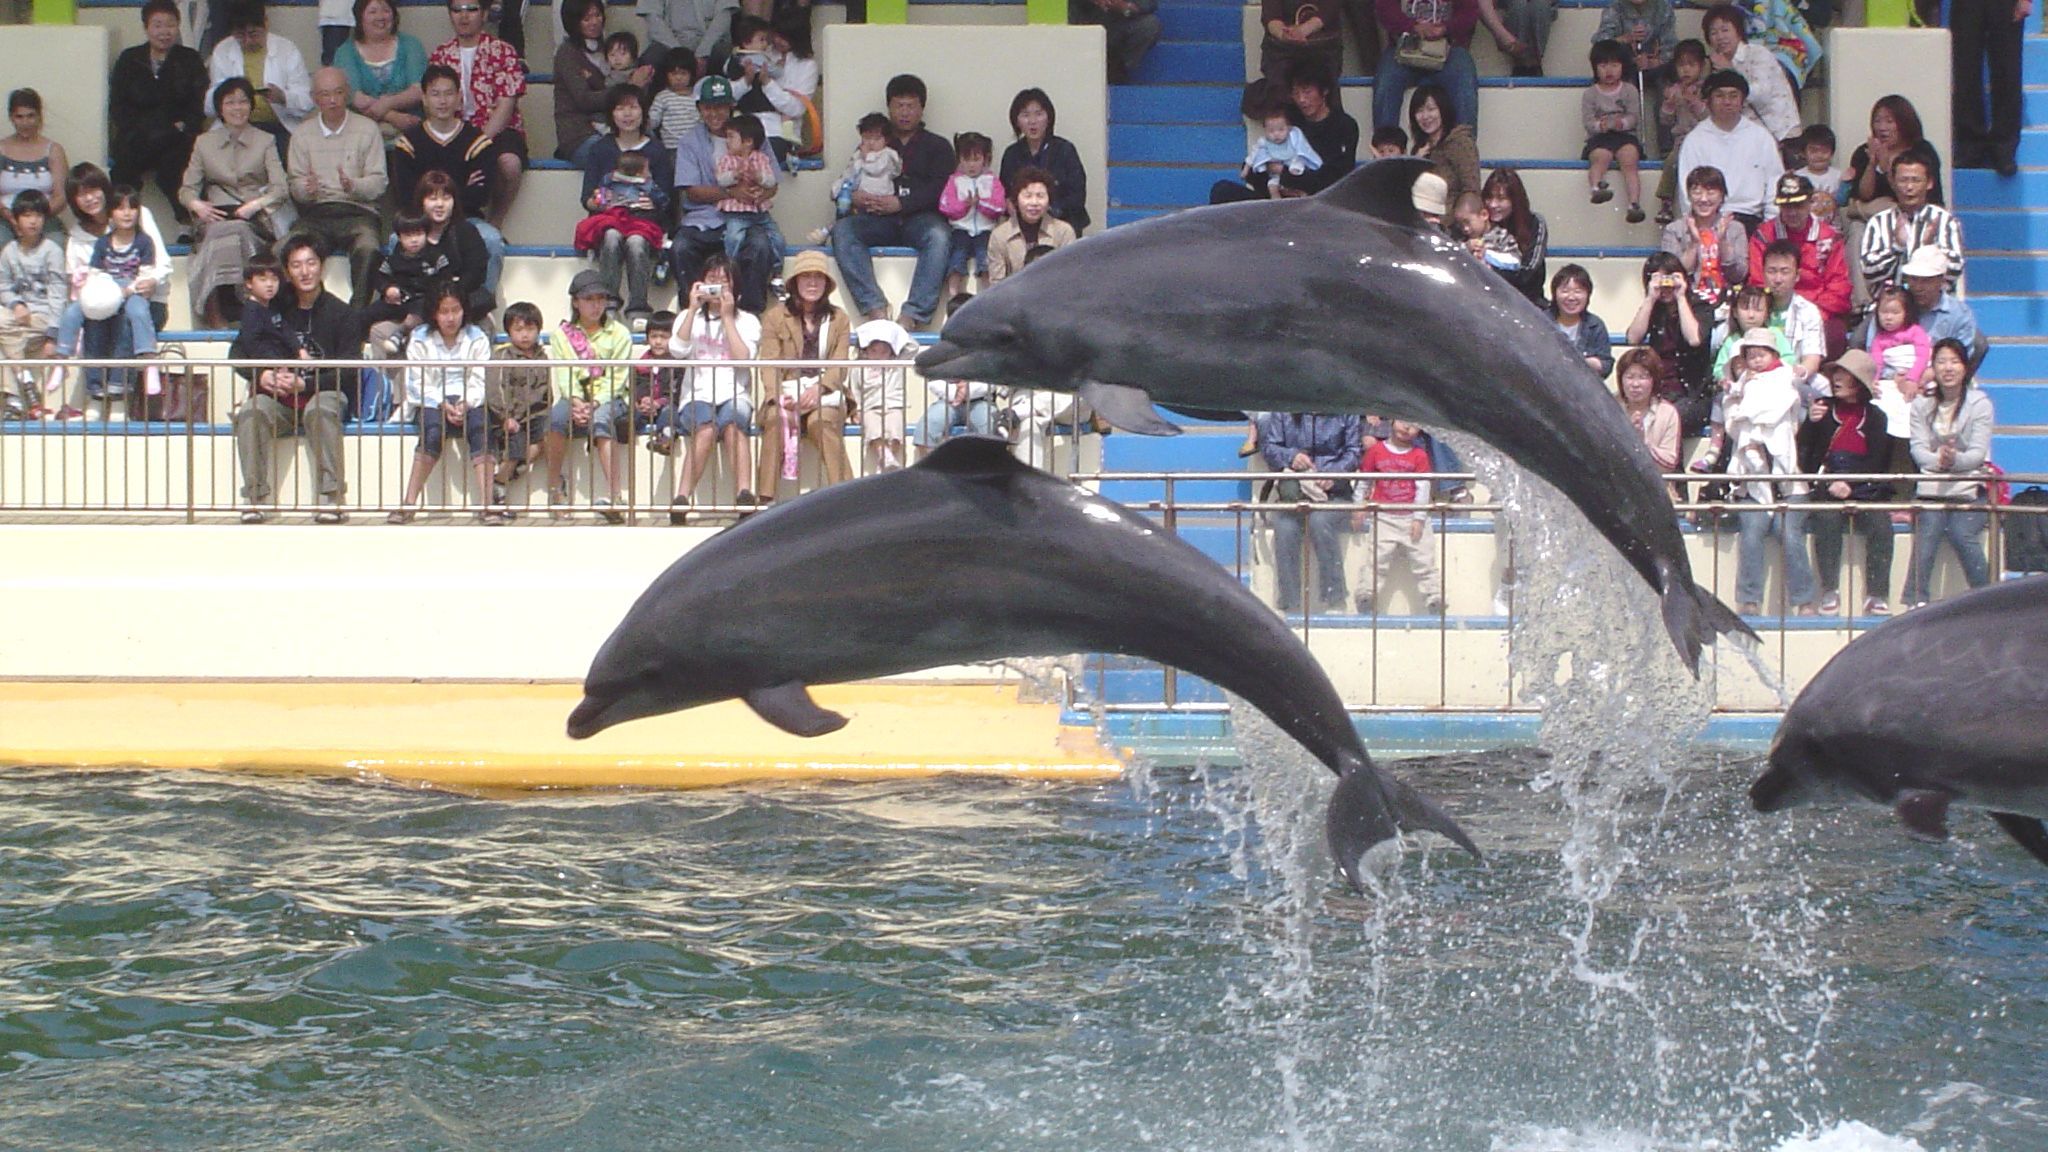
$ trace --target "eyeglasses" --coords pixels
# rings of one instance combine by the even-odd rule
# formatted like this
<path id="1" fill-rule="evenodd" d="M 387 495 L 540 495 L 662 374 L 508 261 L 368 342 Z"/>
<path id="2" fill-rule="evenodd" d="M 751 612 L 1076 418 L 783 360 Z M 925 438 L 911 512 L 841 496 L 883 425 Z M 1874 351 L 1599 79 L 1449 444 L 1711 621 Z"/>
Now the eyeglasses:
<path id="1" fill-rule="evenodd" d="M 467 5 L 458 5 L 450 6 L 449 12 L 459 14 L 476 13 L 482 11 L 481 5 L 469 4 Z"/>

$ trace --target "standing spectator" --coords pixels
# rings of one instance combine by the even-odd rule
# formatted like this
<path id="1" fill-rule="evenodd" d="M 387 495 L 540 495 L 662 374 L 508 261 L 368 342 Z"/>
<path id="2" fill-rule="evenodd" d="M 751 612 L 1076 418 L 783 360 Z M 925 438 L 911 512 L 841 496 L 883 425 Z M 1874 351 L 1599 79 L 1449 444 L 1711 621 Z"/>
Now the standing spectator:
<path id="1" fill-rule="evenodd" d="M 351 83 L 353 109 L 377 123 L 387 139 L 392 139 L 419 123 L 423 96 L 421 82 L 427 63 L 426 50 L 416 37 L 399 31 L 399 15 L 394 0 L 353 0 L 353 32 L 333 55 L 332 63 L 343 70 Z"/>
<path id="2" fill-rule="evenodd" d="M 1511 75 L 1518 77 L 1543 77 L 1543 61 L 1551 28 L 1556 16 L 1557 0 L 1480 0 L 1479 14 L 1499 48 L 1511 60 Z M 1376 54 L 1360 55 L 1362 59 L 1374 59 Z"/>
<path id="3" fill-rule="evenodd" d="M 905 411 L 907 404 L 905 370 L 900 367 L 861 367 L 853 370 L 855 396 L 860 418 L 864 462 L 868 474 L 897 470 L 904 466 Z M 863 361 L 908 359 L 915 350 L 915 340 L 899 325 L 889 320 L 870 320 L 860 325 L 852 334 L 857 357 Z"/>
<path id="4" fill-rule="evenodd" d="M 1743 115 L 1765 129 L 1773 141 L 1791 140 L 1802 130 L 1797 98 L 1787 74 L 1769 48 L 1747 42 L 1747 23 L 1743 10 L 1732 3 L 1721 3 L 1709 8 L 1702 18 L 1702 35 L 1707 44 L 1710 66 L 1716 70 L 1731 70 L 1745 78 Z"/>
<path id="5" fill-rule="evenodd" d="M 1798 430 L 1799 471 L 1808 474 L 1868 475 L 1889 471 L 1889 432 L 1887 414 L 1872 402 L 1873 360 L 1861 350 L 1850 350 L 1823 368 L 1830 384 L 1830 395 L 1812 401 L 1807 422 Z M 1869 503 L 1889 500 L 1891 486 L 1882 482 L 1821 479 L 1809 491 L 1807 521 L 1812 536 L 1821 615 L 1830 615 L 1840 610 L 1839 584 L 1845 531 L 1851 526 L 1863 540 L 1866 596 L 1862 609 L 1863 615 L 1888 615 L 1894 545 L 1892 522 L 1883 510 L 1840 508 L 1842 502 Z"/>
<path id="6" fill-rule="evenodd" d="M 557 140 L 555 159 L 581 163 L 586 145 L 604 132 L 610 86 L 604 43 L 606 20 L 605 0 L 568 0 L 559 8 L 564 35 L 553 61 L 553 105 Z M 694 84 L 695 57 L 689 56 Z"/>
<path id="7" fill-rule="evenodd" d="M 1050 96 L 1040 88 L 1027 88 L 1013 96 L 1008 119 L 1017 138 L 1003 153 L 998 168 L 998 177 L 1005 187 L 1014 190 L 1018 170 L 1033 166 L 1051 174 L 1057 193 L 1050 214 L 1070 225 L 1077 236 L 1084 234 L 1091 221 L 1087 206 L 1087 175 L 1074 144 L 1055 134 L 1056 110 Z"/>
<path id="8" fill-rule="evenodd" d="M 843 482 L 852 475 L 844 444 L 844 431 L 850 404 L 845 368 L 805 369 L 767 367 L 760 370 L 766 399 L 757 417 L 762 431 L 756 492 L 764 502 L 775 499 L 780 478 L 788 470 L 785 455 L 792 438 L 785 434 L 789 421 L 799 422 L 800 442 L 809 442 L 818 455 L 826 486 Z M 788 300 L 774 304 L 762 319 L 760 359 L 839 360 L 849 356 L 850 322 L 845 312 L 830 302 L 835 286 L 825 254 L 809 249 L 797 254 L 790 267 Z"/>
<path id="9" fill-rule="evenodd" d="M 1722 211 L 1727 186 L 1718 168 L 1700 165 L 1686 175 L 1687 215 L 1662 229 L 1660 249 L 1677 255 L 1687 274 L 1695 297 L 1710 308 L 1718 308 L 1752 272 L 1749 262 L 1749 244 L 1744 224 Z"/>
<path id="10" fill-rule="evenodd" d="M 1660 251 L 1645 258 L 1642 275 L 1645 294 L 1626 332 L 1628 344 L 1646 347 L 1658 354 L 1657 394 L 1671 403 L 1678 412 L 1685 436 L 1697 436 L 1706 432 L 1712 409 L 1711 367 L 1708 337 L 1712 312 L 1694 299 L 1683 265 L 1675 254 Z"/>
<path id="11" fill-rule="evenodd" d="M 1076 240 L 1073 229 L 1049 213 L 1053 195 L 1050 174 L 1036 168 L 1024 168 L 1016 174 L 1017 185 L 1010 190 L 1011 214 L 990 233 L 989 244 L 988 284 L 992 285 L 1022 269 L 1037 248 L 1058 249 Z"/>
<path id="12" fill-rule="evenodd" d="M 677 398 L 676 424 L 689 439 L 682 479 L 677 490 L 678 501 L 692 501 L 715 447 L 723 450 L 736 490 L 735 503 L 744 508 L 759 504 L 750 484 L 753 479 L 749 434 L 752 410 L 749 369 L 700 366 L 690 369 L 686 392 Z M 728 260 L 716 254 L 705 262 L 699 280 L 687 288 L 670 339 L 680 358 L 699 362 L 753 359 L 762 337 L 759 317 L 741 307 L 734 293 Z"/>
<path id="13" fill-rule="evenodd" d="M 1948 7 L 1948 26 L 1951 33 L 1951 64 L 1954 158 L 1958 167 L 1993 168 L 2003 177 L 2017 174 L 2016 154 L 2022 125 L 2022 46 L 2034 0 L 1952 0 Z"/>
<path id="14" fill-rule="evenodd" d="M 274 137 L 281 156 L 285 153 L 292 133 L 313 114 L 315 104 L 310 73 L 300 49 L 286 38 L 268 36 L 267 15 L 263 0 L 228 0 L 225 6 L 229 36 L 216 44 L 209 59 L 209 82 L 216 91 L 222 81 L 239 76 L 249 81 L 256 98 L 250 121 Z M 208 108 L 209 113 L 218 115 L 217 108 Z"/>
<path id="15" fill-rule="evenodd" d="M 10 210 L 15 223 L 15 237 L 0 248 L 0 360 L 46 358 L 50 351 L 50 333 L 55 329 L 68 304 L 69 284 L 63 246 L 43 234 L 43 224 L 50 216 L 48 200 L 33 189 L 15 195 Z M 7 418 L 41 419 L 50 414 L 41 404 L 41 388 L 30 370 L 19 369 L 9 372 L 0 390 L 7 398 Z"/>
<path id="16" fill-rule="evenodd" d="M 237 454 L 242 474 L 243 523 L 259 523 L 266 517 L 261 506 L 273 503 L 272 453 L 278 437 L 304 436 L 314 465 L 319 505 L 313 519 L 320 524 L 339 524 L 347 517 L 341 506 L 347 488 L 343 478 L 342 426 L 347 410 L 345 389 L 353 384 L 355 370 L 308 365 L 302 371 L 258 374 L 250 394 L 232 417 Z M 278 303 L 284 332 L 306 360 L 353 358 L 359 353 L 362 340 L 359 316 L 322 287 L 323 256 L 317 242 L 309 236 L 296 236 L 285 241 L 283 256 L 288 287 Z"/>
<path id="17" fill-rule="evenodd" d="M 405 399 L 401 420 L 418 420 L 420 436 L 399 508 L 388 514 L 388 523 L 405 524 L 413 519 L 426 482 L 441 458 L 449 429 L 457 431 L 466 441 L 478 489 L 479 517 L 487 524 L 505 523 L 504 509 L 492 498 L 495 467 L 490 453 L 485 368 L 479 364 L 458 364 L 453 362 L 490 360 L 490 340 L 481 328 L 469 322 L 464 293 L 458 285 L 445 282 L 431 289 L 425 300 L 426 322 L 415 328 L 406 346 Z"/>
<path id="18" fill-rule="evenodd" d="M 1428 506 L 1432 490 L 1431 480 L 1374 480 L 1370 501 L 1382 506 L 1372 514 L 1374 560 L 1370 588 L 1359 597 L 1357 608 L 1363 614 L 1380 612 L 1380 591 L 1396 558 L 1405 555 L 1424 601 L 1425 614 L 1441 615 L 1444 609 L 1440 572 L 1436 563 L 1434 537 L 1430 530 Z M 1361 472 L 1409 474 L 1436 471 L 1429 450 L 1419 442 L 1422 430 L 1413 423 L 1394 419 L 1385 438 L 1375 440 L 1364 450 Z"/>
<path id="19" fill-rule="evenodd" d="M 623 500 L 616 443 L 633 435 L 632 389 L 634 370 L 627 364 L 558 367 L 551 386 L 556 400 L 548 418 L 545 446 L 550 513 L 557 517 L 568 514 L 569 494 L 564 475 L 568 442 L 572 436 L 591 439 L 606 487 L 604 495 L 593 499 L 592 510 L 609 523 L 622 523 L 624 517 L 616 505 Z M 549 359 L 557 361 L 625 361 L 633 357 L 632 333 L 609 314 L 616 301 L 595 269 L 584 269 L 571 278 L 571 316 L 560 322 L 547 346 Z"/>
<path id="20" fill-rule="evenodd" d="M 1481 190 L 1480 162 L 1473 126 L 1456 121 L 1447 93 L 1436 83 L 1424 83 L 1415 87 L 1409 99 L 1409 114 L 1411 149 L 1413 155 L 1431 160 L 1434 170 L 1445 182 L 1445 204 L 1455 204 L 1464 193 L 1477 193 Z"/>
<path id="21" fill-rule="evenodd" d="M 1593 287 L 1589 271 L 1581 265 L 1574 263 L 1563 266 L 1551 280 L 1551 318 L 1566 341 L 1603 380 L 1614 367 L 1610 332 L 1602 319 L 1588 310 Z"/>
<path id="22" fill-rule="evenodd" d="M 481 285 L 494 294 L 499 282 L 505 248 L 503 233 L 485 219 L 497 173 L 494 144 L 477 127 L 461 119 L 461 85 L 459 75 L 444 65 L 430 65 L 421 76 L 426 117 L 400 135 L 391 152 L 392 184 L 400 199 L 416 198 L 421 179 L 431 171 L 445 176 L 456 193 L 461 213 L 483 242 L 487 262 Z"/>
<path id="23" fill-rule="evenodd" d="M 1776 219 L 1765 222 L 1749 239 L 1749 272 L 1752 278 L 1762 278 L 1764 250 L 1782 240 L 1797 244 L 1799 257 L 1796 292 L 1815 305 L 1821 315 L 1827 357 L 1838 357 L 1846 346 L 1846 319 L 1852 297 L 1845 244 L 1835 228 L 1812 214 L 1811 205 L 1816 192 L 1804 174 L 1789 173 L 1780 178 L 1774 198 L 1780 212 Z"/>
<path id="24" fill-rule="evenodd" d="M 1952 286 L 1963 270 L 1964 248 L 1960 222 L 1952 212 L 1929 199 L 1933 173 L 1922 152 L 1912 150 L 1893 159 L 1890 180 L 1896 199 L 1894 204 L 1871 217 L 1863 233 L 1859 257 L 1865 281 L 1872 290 L 1895 277 L 1901 264 L 1916 250 L 1926 245 L 1940 248 L 1947 260 L 1947 277 Z"/>
<path id="25" fill-rule="evenodd" d="M 1671 77 L 1659 97 L 1659 129 L 1661 134 L 1661 155 L 1667 159 L 1662 165 L 1657 193 L 1661 205 L 1654 221 L 1660 226 L 1668 225 L 1676 216 L 1674 204 L 1678 191 L 1678 167 L 1674 160 L 1681 154 L 1684 141 L 1696 126 L 1708 118 L 1708 108 L 1703 92 L 1706 59 L 1704 47 L 1699 41 L 1687 39 L 1673 50 Z"/>
<path id="26" fill-rule="evenodd" d="M 529 154 L 519 105 L 527 86 L 525 65 L 518 50 L 499 38 L 483 33 L 486 18 L 480 0 L 448 0 L 448 13 L 455 37 L 433 49 L 428 62 L 454 69 L 462 81 L 463 117 L 494 141 L 498 175 L 484 218 L 502 232 L 504 218 L 520 186 Z"/>
<path id="27" fill-rule="evenodd" d="M 1288 476 L 1274 487 L 1276 504 L 1293 505 L 1351 501 L 1354 488 L 1350 480 L 1320 480 L 1317 473 L 1346 473 L 1358 470 L 1362 451 L 1361 421 L 1354 415 L 1267 412 L 1258 417 L 1259 450 L 1270 470 Z M 1313 553 L 1319 603 L 1310 607 L 1341 608 L 1349 605 L 1345 576 L 1341 514 L 1287 506 L 1266 513 L 1273 532 L 1277 605 L 1283 614 L 1302 610 L 1302 555 L 1305 534 Z"/>
<path id="28" fill-rule="evenodd" d="M 179 43 L 180 19 L 175 0 L 149 0 L 142 9 L 146 43 L 126 49 L 116 59 L 109 82 L 110 178 L 114 183 L 139 187 L 146 172 L 155 171 L 158 186 L 182 214 L 178 191 L 194 142 L 205 125 L 204 103 L 209 86 L 206 65 L 195 51 Z"/>
<path id="29" fill-rule="evenodd" d="M 1521 264 L 1514 270 L 1501 269 L 1501 274 L 1538 307 L 1544 307 L 1543 293 L 1547 268 L 1547 223 L 1542 215 L 1532 211 L 1526 189 L 1514 168 L 1500 167 L 1493 170 L 1482 185 L 1482 198 L 1492 227 L 1505 229 L 1514 242 Z"/>
<path id="30" fill-rule="evenodd" d="M 1644 151 L 1636 132 L 1643 97 L 1637 87 L 1621 78 L 1628 61 L 1628 50 L 1617 40 L 1596 41 L 1589 53 L 1595 81 L 1582 92 L 1581 113 L 1587 141 L 1581 158 L 1589 161 L 1588 177 L 1591 203 L 1604 204 L 1614 196 L 1605 178 L 1611 164 L 1621 168 L 1628 207 L 1626 217 L 1628 224 L 1640 223 L 1646 218 L 1641 206 L 1641 183 L 1638 167 Z"/>
<path id="31" fill-rule="evenodd" d="M 1157 11 L 1157 0 L 1069 0 L 1069 22 L 1076 25 L 1097 24 L 1104 29 L 1106 44 L 1107 82 L 1112 85 L 1128 84 L 1144 58 L 1160 39 L 1162 27 Z"/>
<path id="32" fill-rule="evenodd" d="M 586 154 L 581 199 L 590 215 L 576 227 L 577 249 L 595 256 L 605 287 L 616 295 L 624 289 L 626 323 L 630 327 L 650 315 L 649 288 L 664 236 L 669 196 L 664 177 L 674 171 L 674 162 L 662 145 L 646 133 L 644 92 L 622 84 L 612 89 L 607 116 L 611 131 L 592 140 Z M 626 175 L 625 157 L 637 157 L 633 175 Z"/>
<path id="33" fill-rule="evenodd" d="M 37 191 L 44 196 L 52 209 L 44 224 L 45 232 L 58 237 L 64 230 L 57 220 L 69 202 L 66 175 L 70 166 L 63 146 L 43 135 L 43 103 L 35 89 L 23 88 L 12 91 L 7 100 L 13 132 L 0 140 L 0 205 L 9 205 L 23 191 Z M 12 234 L 11 210 L 0 206 L 0 219 Z"/>
<path id="34" fill-rule="evenodd" d="M 1478 0 L 1377 0 L 1380 23 L 1390 40 L 1378 59 L 1373 92 L 1374 128 L 1397 125 L 1407 88 L 1434 78 L 1449 93 L 1456 122 L 1477 128 L 1478 108 L 1477 72 L 1468 47 L 1478 20 Z M 1433 71 L 1401 62 L 1404 54 L 1419 52 L 1442 58 L 1442 65 Z"/>
<path id="35" fill-rule="evenodd" d="M 1260 19 L 1264 31 L 1260 49 L 1260 73 L 1272 90 L 1282 90 L 1290 83 L 1296 66 L 1313 61 L 1334 75 L 1341 73 L 1343 59 L 1342 8 L 1339 3 L 1295 3 L 1291 0 L 1261 0 Z"/>
<path id="36" fill-rule="evenodd" d="M 1776 207 L 1771 201 L 1777 179 L 1783 172 L 1783 162 L 1776 141 L 1761 126 L 1744 118 L 1742 111 L 1750 86 L 1740 73 L 1724 70 L 1712 74 L 1702 83 L 1709 110 L 1709 120 L 1694 127 L 1679 155 L 1679 181 L 1682 188 L 1693 170 L 1707 165 L 1718 169 L 1724 181 L 1726 209 L 1742 222 L 1746 233 L 1754 231 L 1764 218 L 1775 215 Z"/>
<path id="37" fill-rule="evenodd" d="M 1679 470 L 1681 435 L 1681 421 L 1676 408 L 1657 393 L 1657 383 L 1664 369 L 1657 353 L 1649 348 L 1635 348 L 1624 353 L 1619 362 L 1619 395 L 1625 412 L 1648 449 L 1658 471 L 1666 476 Z"/>
<path id="38" fill-rule="evenodd" d="M 1973 365 L 1981 361 L 1987 344 L 1978 327 L 1973 310 L 1950 291 L 1947 254 L 1937 247 L 1928 245 L 1916 249 L 1897 271 L 1912 296 L 1920 323 L 1932 344 L 1945 339 L 1954 339 L 1970 350 L 1970 360 Z"/>
<path id="39" fill-rule="evenodd" d="M 192 315 L 208 328 L 217 328 L 240 311 L 234 292 L 243 282 L 246 263 L 257 251 L 270 249 L 283 235 L 290 190 L 286 173 L 269 136 L 249 123 L 255 98 L 248 80 L 237 77 L 223 82 L 213 94 L 213 100 L 221 119 L 196 142 L 184 174 L 178 199 L 194 222 L 198 239 L 186 268 Z"/>
<path id="40" fill-rule="evenodd" d="M 1933 349 L 1932 372 L 1936 387 L 1913 404 L 1910 413 L 1911 456 L 1926 479 L 1918 485 L 1917 499 L 1928 506 L 1916 510 L 1913 553 L 1903 599 L 1909 607 L 1920 607 L 1930 600 L 1932 574 L 1942 542 L 1954 550 L 1970 588 L 1986 586 L 1991 578 L 1982 540 L 1987 524 L 1985 485 L 1979 479 L 1939 479 L 1980 473 L 1988 460 L 1995 419 L 1991 399 L 1974 387 L 1968 349 L 1954 340 L 1943 340 Z"/>
<path id="41" fill-rule="evenodd" d="M 644 63 L 659 65 L 671 48 L 688 48 L 704 66 L 707 75 L 723 74 L 731 46 L 730 25 L 740 5 L 734 0 L 637 0 L 635 11 L 645 22 L 648 40 L 642 59 Z"/>
<path id="42" fill-rule="evenodd" d="M 378 202 L 389 185 L 382 138 L 373 122 L 350 110 L 347 78 L 338 68 L 321 68 L 313 84 L 318 113 L 293 132 L 286 167 L 293 196 L 300 206 L 299 229 L 317 238 L 323 247 L 346 252 L 351 268 L 352 301 L 359 307 L 368 302 L 368 282 L 382 239 Z"/>
<path id="43" fill-rule="evenodd" d="M 877 196 L 856 190 L 853 197 L 853 213 L 832 226 L 832 247 L 850 295 L 866 320 L 885 317 L 887 303 L 875 280 L 870 247 L 891 244 L 911 246 L 918 251 L 909 296 L 897 313 L 898 322 L 912 332 L 930 323 L 937 310 L 950 247 L 950 229 L 938 209 L 939 196 L 956 163 L 951 146 L 922 125 L 927 89 L 920 78 L 906 74 L 891 78 L 885 91 L 893 145 L 904 160 L 897 196 Z"/>

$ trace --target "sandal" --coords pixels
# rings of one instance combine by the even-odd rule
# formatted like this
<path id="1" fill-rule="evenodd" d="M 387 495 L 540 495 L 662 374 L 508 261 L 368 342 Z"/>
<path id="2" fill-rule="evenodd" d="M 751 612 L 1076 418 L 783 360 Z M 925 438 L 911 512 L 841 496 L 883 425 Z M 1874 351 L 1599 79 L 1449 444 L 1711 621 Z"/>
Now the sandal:
<path id="1" fill-rule="evenodd" d="M 387 523 L 395 525 L 403 525 L 411 523 L 417 514 L 415 509 L 407 508 L 401 508 L 388 514 L 386 518 Z"/>

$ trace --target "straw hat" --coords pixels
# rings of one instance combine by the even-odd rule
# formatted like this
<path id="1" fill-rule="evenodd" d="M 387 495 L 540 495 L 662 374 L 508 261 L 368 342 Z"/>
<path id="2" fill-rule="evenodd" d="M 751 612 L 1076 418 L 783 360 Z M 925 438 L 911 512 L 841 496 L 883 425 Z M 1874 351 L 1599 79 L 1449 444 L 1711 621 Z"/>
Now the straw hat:
<path id="1" fill-rule="evenodd" d="M 1835 369 L 1841 369 L 1859 382 L 1867 394 L 1874 394 L 1874 384 L 1877 372 L 1877 366 L 1872 356 L 1863 349 L 1850 348 L 1840 358 L 1822 366 L 1823 373 Z"/>
<path id="2" fill-rule="evenodd" d="M 1768 328 L 1761 327 L 1750 329 L 1736 340 L 1735 349 L 1739 352 L 1754 348 L 1765 348 L 1776 354 L 1779 350 L 1776 340 Z"/>
<path id="3" fill-rule="evenodd" d="M 821 251 L 809 249 L 798 252 L 785 271 L 785 283 L 793 285 L 797 277 L 807 273 L 814 273 L 824 277 L 827 285 L 826 292 L 828 297 L 837 287 L 837 282 L 832 272 L 831 260 Z"/>

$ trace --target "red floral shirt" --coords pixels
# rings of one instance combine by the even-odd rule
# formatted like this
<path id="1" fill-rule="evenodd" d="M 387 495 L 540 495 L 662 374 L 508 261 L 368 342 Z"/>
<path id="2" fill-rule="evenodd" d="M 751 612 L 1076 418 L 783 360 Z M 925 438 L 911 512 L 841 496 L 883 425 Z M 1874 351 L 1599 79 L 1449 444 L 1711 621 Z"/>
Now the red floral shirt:
<path id="1" fill-rule="evenodd" d="M 486 34 L 479 37 L 466 95 L 467 101 L 474 109 L 468 120 L 480 129 L 487 129 L 489 119 L 499 100 L 505 97 L 523 97 L 527 90 L 526 68 L 519 51 L 501 39 Z M 461 74 L 461 49 L 457 41 L 452 39 L 435 47 L 429 55 L 428 63 L 443 65 Z M 523 116 L 516 108 L 506 128 L 523 132 Z"/>

